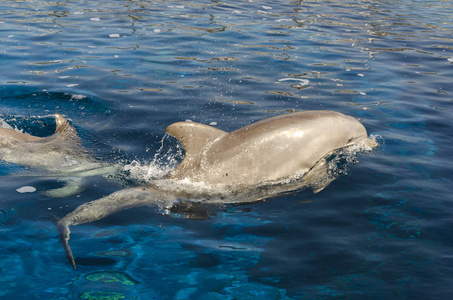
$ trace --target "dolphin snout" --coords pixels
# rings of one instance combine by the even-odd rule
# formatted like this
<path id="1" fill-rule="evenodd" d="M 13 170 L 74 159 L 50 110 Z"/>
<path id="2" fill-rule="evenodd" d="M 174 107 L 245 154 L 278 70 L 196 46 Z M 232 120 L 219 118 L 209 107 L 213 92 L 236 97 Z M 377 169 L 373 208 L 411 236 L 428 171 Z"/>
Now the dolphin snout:
<path id="1" fill-rule="evenodd" d="M 378 146 L 379 145 L 375 140 L 368 138 L 364 138 L 363 140 L 358 143 L 360 145 L 365 148 L 369 148 L 372 149 Z"/>

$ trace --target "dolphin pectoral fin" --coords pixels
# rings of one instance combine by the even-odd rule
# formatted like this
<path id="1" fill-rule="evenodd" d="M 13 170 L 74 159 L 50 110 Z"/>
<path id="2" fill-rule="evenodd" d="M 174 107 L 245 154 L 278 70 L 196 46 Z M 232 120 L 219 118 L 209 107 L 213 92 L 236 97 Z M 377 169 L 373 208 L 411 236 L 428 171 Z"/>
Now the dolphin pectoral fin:
<path id="1" fill-rule="evenodd" d="M 67 259 L 75 269 L 75 261 L 69 244 L 70 232 L 69 226 L 76 225 L 97 221 L 117 212 L 135 207 L 144 206 L 148 206 L 152 204 L 163 204 L 170 203 L 170 200 L 175 198 L 168 195 L 168 193 L 161 192 L 151 188 L 131 188 L 129 189 L 121 190 L 99 199 L 81 205 L 58 221 L 57 226 L 61 243 L 65 251 Z"/>
<path id="2" fill-rule="evenodd" d="M 310 187 L 313 189 L 313 193 L 318 193 L 324 189 L 335 179 L 335 175 L 334 177 L 329 170 L 328 165 L 326 158 L 322 158 L 305 174 L 303 178 L 305 185 Z"/>
<path id="3" fill-rule="evenodd" d="M 335 178 L 332 177 L 332 178 L 325 179 L 313 186 L 313 193 L 315 193 L 315 194 L 320 192 L 328 186 Z"/>

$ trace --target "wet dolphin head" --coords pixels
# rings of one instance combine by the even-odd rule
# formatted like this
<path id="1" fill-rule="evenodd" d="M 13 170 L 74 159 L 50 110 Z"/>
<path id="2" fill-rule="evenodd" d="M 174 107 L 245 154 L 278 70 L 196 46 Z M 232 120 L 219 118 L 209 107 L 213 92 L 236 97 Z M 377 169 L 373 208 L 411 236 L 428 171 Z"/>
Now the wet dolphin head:
<path id="1" fill-rule="evenodd" d="M 337 120 L 338 123 L 342 123 L 339 128 L 343 128 L 344 132 L 347 132 L 346 136 L 347 140 L 346 146 L 353 145 L 357 145 L 363 147 L 365 150 L 374 148 L 378 145 L 376 141 L 368 137 L 367 131 L 363 124 L 356 119 L 350 116 L 343 115 L 343 118 Z"/>

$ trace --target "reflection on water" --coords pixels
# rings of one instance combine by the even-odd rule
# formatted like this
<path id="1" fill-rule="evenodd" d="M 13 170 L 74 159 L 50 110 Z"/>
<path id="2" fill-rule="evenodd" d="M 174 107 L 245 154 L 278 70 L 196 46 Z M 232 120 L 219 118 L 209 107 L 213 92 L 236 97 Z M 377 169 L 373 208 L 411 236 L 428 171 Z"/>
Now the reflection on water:
<path id="1" fill-rule="evenodd" d="M 319 194 L 304 191 L 254 204 L 215 207 L 205 220 L 177 219 L 178 211 L 163 216 L 153 209 L 132 209 L 95 224 L 73 228 L 73 247 L 82 265 L 76 273 L 67 265 L 52 223 L 79 205 L 135 183 L 136 178 L 112 182 L 98 178 L 88 179 L 86 191 L 73 197 L 48 199 L 38 193 L 44 188 L 62 183 L 44 178 L 13 164 L 0 163 L 1 297 L 19 299 L 56 299 L 60 298 L 215 299 L 418 298 L 448 299 L 451 295 L 452 251 L 451 195 L 452 101 L 451 69 L 453 62 L 453 7 L 450 1 L 250 1 L 234 0 L 226 2 L 180 1 L 26 1 L 3 1 L 0 5 L 0 118 L 35 135 L 48 135 L 49 115 L 58 112 L 71 119 L 86 146 L 99 158 L 131 165 L 140 177 L 155 178 L 163 174 L 141 168 L 155 161 L 160 167 L 176 165 L 178 160 L 155 159 L 183 152 L 162 135 L 166 126 L 174 122 L 188 119 L 231 131 L 278 113 L 314 109 L 331 109 L 360 118 L 370 133 L 381 136 L 379 151 L 357 158 L 359 163 L 349 165 L 350 170 Z M 25 186 L 37 187 L 37 192 L 21 194 L 15 191 Z"/>
<path id="2" fill-rule="evenodd" d="M 448 12 L 448 4 L 439 3 L 426 5 L 403 1 L 396 4 L 382 1 L 372 1 L 364 3 L 328 1 L 294 1 L 276 5 L 237 1 L 228 3 L 214 2 L 206 4 L 160 1 L 147 2 L 137 1 L 117 1 L 102 4 L 86 3 L 80 7 L 66 3 L 35 1 L 31 2 L 7 2 L 11 9 L 0 16 L 7 33 L 1 37 L 4 63 L 18 66 L 3 79 L 3 83 L 17 83 L 38 84 L 46 88 L 68 90 L 92 91 L 93 81 L 102 81 L 117 94 L 156 93 L 172 94 L 176 89 L 181 95 L 187 89 L 200 89 L 196 93 L 208 93 L 213 89 L 230 98 L 245 94 L 249 86 L 242 81 L 254 81 L 263 99 L 269 99 L 263 93 L 302 98 L 317 94 L 293 85 L 273 85 L 283 76 L 312 79 L 315 85 L 322 85 L 335 93 L 373 94 L 373 80 L 386 81 L 389 77 L 384 73 L 375 74 L 376 56 L 393 61 L 393 67 L 385 71 L 417 73 L 420 80 L 436 74 L 435 69 L 429 69 L 417 58 L 450 58 L 443 50 L 451 50 L 451 39 L 447 34 L 452 28 L 451 22 L 443 22 Z M 355 82 L 363 85 L 343 84 L 348 76 L 358 76 Z M 429 19 L 420 17 L 427 9 L 432 12 Z M 217 84 L 222 77 L 229 80 Z M 264 75 L 270 72 L 276 77 Z M 258 95 L 254 94 L 250 99 L 256 99 Z"/>

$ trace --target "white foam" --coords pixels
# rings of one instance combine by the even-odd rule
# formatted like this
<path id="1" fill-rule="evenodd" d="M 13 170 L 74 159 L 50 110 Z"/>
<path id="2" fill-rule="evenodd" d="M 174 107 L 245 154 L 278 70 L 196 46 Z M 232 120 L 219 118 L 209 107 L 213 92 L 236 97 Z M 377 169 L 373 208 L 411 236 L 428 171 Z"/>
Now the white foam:
<path id="1" fill-rule="evenodd" d="M 166 133 L 161 141 L 161 146 L 156 152 L 151 163 L 140 163 L 139 161 L 135 160 L 123 167 L 123 171 L 129 172 L 129 179 L 141 182 L 150 183 L 148 182 L 164 179 L 179 163 L 183 157 L 183 146 L 179 143 L 174 143 L 175 139 Z"/>
<path id="2" fill-rule="evenodd" d="M 11 126 L 2 119 L 0 117 L 0 128 L 14 129 L 11 127 Z"/>
<path id="3" fill-rule="evenodd" d="M 76 100 L 81 100 L 86 98 L 86 97 L 85 95 L 75 94 L 73 95 L 71 95 L 71 100 L 75 99 Z"/>
<path id="4" fill-rule="evenodd" d="M 118 38 L 121 36 L 118 34 L 109 34 L 109 37 L 112 38 Z"/>
<path id="5" fill-rule="evenodd" d="M 15 190 L 18 192 L 21 193 L 31 193 L 36 192 L 36 188 L 32 186 L 24 186 Z"/>
<path id="6" fill-rule="evenodd" d="M 96 17 L 92 18 L 90 18 L 91 21 L 95 21 L 96 22 L 100 21 L 100 18 Z"/>
<path id="7" fill-rule="evenodd" d="M 358 154 L 372 151 L 373 147 L 368 143 L 358 143 L 338 150 L 334 152 L 332 157 L 328 160 L 328 164 L 329 176 L 332 176 L 332 179 L 338 178 L 340 176 L 349 174 L 349 165 L 358 163 Z M 376 142 L 376 136 L 370 136 L 370 140 Z"/>
<path id="8" fill-rule="evenodd" d="M 147 183 L 151 181 L 162 179 L 174 168 L 170 167 L 166 167 L 160 165 L 154 161 L 148 164 L 144 163 L 143 164 L 135 160 L 128 164 L 123 167 L 123 171 L 129 172 L 129 179 L 136 181 L 143 182 Z"/>
<path id="9" fill-rule="evenodd" d="M 78 165 L 80 163 L 77 160 L 71 159 L 68 157 L 66 157 L 66 161 L 62 164 L 60 165 L 63 167 L 70 167 Z"/>

